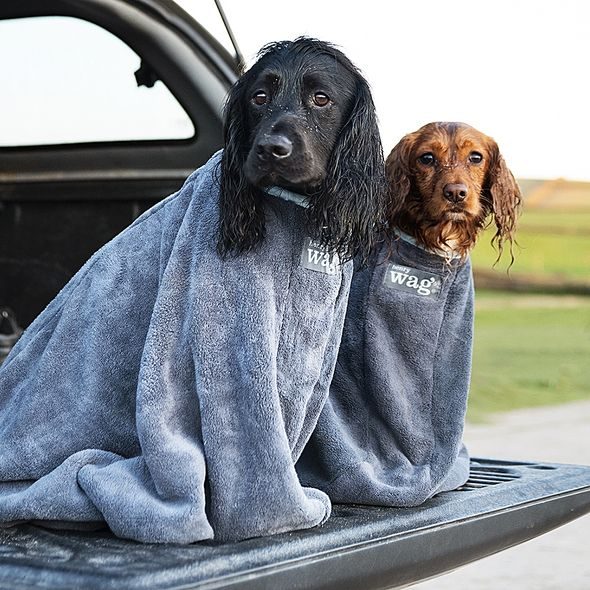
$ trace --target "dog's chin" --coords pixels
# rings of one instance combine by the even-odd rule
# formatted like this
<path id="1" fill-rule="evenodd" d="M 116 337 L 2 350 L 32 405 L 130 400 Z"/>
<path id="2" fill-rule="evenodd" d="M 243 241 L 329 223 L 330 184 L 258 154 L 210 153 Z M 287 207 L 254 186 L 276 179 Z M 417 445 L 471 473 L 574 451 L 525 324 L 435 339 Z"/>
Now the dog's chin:
<path id="1" fill-rule="evenodd" d="M 252 167 L 246 166 L 244 171 L 246 177 L 251 184 L 262 189 L 272 186 L 278 186 L 296 192 L 304 194 L 310 194 L 318 190 L 324 178 L 319 174 L 315 174 L 308 172 L 303 173 L 299 172 L 291 173 L 288 171 L 269 169 L 258 167 Z"/>
<path id="2" fill-rule="evenodd" d="M 460 222 L 468 220 L 468 214 L 463 210 L 454 209 L 450 209 L 444 212 L 444 220 L 451 222 Z"/>

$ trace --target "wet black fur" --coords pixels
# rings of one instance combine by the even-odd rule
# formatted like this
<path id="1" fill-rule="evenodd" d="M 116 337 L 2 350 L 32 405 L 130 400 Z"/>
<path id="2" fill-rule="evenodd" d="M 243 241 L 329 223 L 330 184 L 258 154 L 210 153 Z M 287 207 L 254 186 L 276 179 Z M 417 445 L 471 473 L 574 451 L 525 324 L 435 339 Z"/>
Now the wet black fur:
<path id="1" fill-rule="evenodd" d="M 253 249 L 265 236 L 265 216 L 261 189 L 274 184 L 309 196 L 308 221 L 310 234 L 345 260 L 355 256 L 366 258 L 373 247 L 376 236 L 375 228 L 382 221 L 385 203 L 384 161 L 374 107 L 368 84 L 348 58 L 330 44 L 309 38 L 299 38 L 294 41 L 273 43 L 262 49 L 255 64 L 232 87 L 226 104 L 224 133 L 225 147 L 221 164 L 220 220 L 218 247 L 221 255 L 236 254 Z M 257 155 L 256 147 L 262 139 L 277 132 L 289 138 L 293 145 L 293 155 L 280 161 L 266 161 Z M 331 98 L 330 106 L 320 107 L 312 103 L 313 93 L 322 91 Z M 260 106 L 252 101 L 254 94 L 262 88 L 269 96 L 268 104 Z"/>

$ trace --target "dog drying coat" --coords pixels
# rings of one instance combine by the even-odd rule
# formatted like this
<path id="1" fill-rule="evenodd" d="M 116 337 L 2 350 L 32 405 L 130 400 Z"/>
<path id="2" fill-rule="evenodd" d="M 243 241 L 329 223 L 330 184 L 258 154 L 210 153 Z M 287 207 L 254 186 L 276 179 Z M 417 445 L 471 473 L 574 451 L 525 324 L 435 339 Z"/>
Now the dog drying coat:
<path id="1" fill-rule="evenodd" d="M 342 330 L 352 270 L 352 262 L 328 271 L 306 268 L 302 261 L 303 254 L 318 256 L 305 231 L 305 209 L 292 202 L 265 194 L 266 238 L 255 251 L 224 259 L 217 254 L 219 153 L 188 179 L 182 189 L 141 216 L 128 228 L 95 254 L 25 332 L 0 370 L 0 522 L 33 521 L 106 522 L 118 536 L 148 542 L 192 542 L 207 539 L 234 540 L 310 527 L 325 521 L 331 510 L 326 494 L 300 486 L 294 465 L 316 422 L 328 392 Z"/>
<path id="2" fill-rule="evenodd" d="M 400 239 L 391 246 L 392 256 L 383 264 L 388 247 L 384 246 L 377 263 L 354 274 L 342 342 L 330 394 L 311 439 L 298 465 L 302 481 L 321 489 L 335 502 L 398 506 L 418 505 L 439 491 L 455 489 L 468 479 L 469 463 L 467 452 L 461 443 L 470 377 L 473 313 L 473 285 L 470 263 L 456 259 L 446 263 L 445 259 Z"/>

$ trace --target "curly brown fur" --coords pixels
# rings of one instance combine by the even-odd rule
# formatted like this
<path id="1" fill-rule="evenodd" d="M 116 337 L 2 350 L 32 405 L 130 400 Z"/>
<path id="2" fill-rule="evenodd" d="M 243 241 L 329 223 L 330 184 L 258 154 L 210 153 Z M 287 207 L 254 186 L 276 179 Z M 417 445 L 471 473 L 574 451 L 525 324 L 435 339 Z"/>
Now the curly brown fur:
<path id="1" fill-rule="evenodd" d="M 512 262 L 515 229 L 521 203 L 521 193 L 494 140 L 470 126 L 462 123 L 437 122 L 430 123 L 407 135 L 395 146 L 386 161 L 386 171 L 390 192 L 390 206 L 387 214 L 390 227 L 408 233 L 427 249 L 451 251 L 463 257 L 468 255 L 483 228 L 493 222 L 497 228 L 492 242 L 497 249 L 499 260 L 505 243 L 509 243 Z"/>
<path id="2" fill-rule="evenodd" d="M 277 42 L 263 48 L 256 63 L 238 81 L 231 90 L 226 106 L 225 145 L 221 166 L 220 220 L 218 248 L 222 255 L 242 253 L 256 247 L 264 237 L 265 221 L 262 188 L 277 185 L 307 196 L 309 201 L 308 216 L 309 233 L 345 260 L 355 256 L 366 258 L 376 239 L 375 227 L 382 221 L 386 198 L 383 155 L 374 107 L 367 82 L 347 57 L 330 44 L 309 38 L 300 38 L 293 41 Z"/>

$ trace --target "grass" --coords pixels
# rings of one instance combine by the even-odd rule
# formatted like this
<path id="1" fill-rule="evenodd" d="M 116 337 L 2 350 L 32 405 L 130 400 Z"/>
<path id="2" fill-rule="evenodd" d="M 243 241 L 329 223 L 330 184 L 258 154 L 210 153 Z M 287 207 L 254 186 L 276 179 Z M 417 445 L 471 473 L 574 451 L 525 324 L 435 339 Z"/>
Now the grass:
<path id="1" fill-rule="evenodd" d="M 469 421 L 482 421 L 491 413 L 526 407 L 557 404 L 580 399 L 590 399 L 590 297 L 565 295 L 539 295 L 478 290 L 476 294 L 476 319 L 472 381 L 468 413 Z M 561 281 L 590 283 L 590 195 L 580 193 L 574 209 L 541 208 L 525 207 L 517 232 L 519 247 L 515 248 L 516 259 L 510 271 L 510 276 L 527 275 Z M 497 256 L 490 243 L 493 232 L 487 229 L 472 254 L 474 269 L 491 269 Z M 496 269 L 499 273 L 505 273 L 510 258 L 506 251 Z"/>
<path id="2" fill-rule="evenodd" d="M 526 407 L 561 403 L 590 397 L 590 298 L 518 294 L 478 291 L 476 295 L 476 320 L 472 382 L 468 412 L 468 420 L 481 421 L 490 413 Z"/>
<path id="3" fill-rule="evenodd" d="M 509 272 L 514 275 L 523 274 L 546 275 L 565 280 L 590 281 L 590 211 L 581 211 L 577 213 L 546 210 L 532 210 L 523 215 L 517 235 L 518 245 L 515 249 L 515 261 Z M 472 260 L 475 268 L 491 269 L 497 257 L 497 253 L 489 244 L 494 231 L 488 229 L 481 237 L 472 254 Z M 497 272 L 505 272 L 510 259 L 509 254 L 506 250 L 503 257 L 496 267 Z"/>
<path id="4" fill-rule="evenodd" d="M 583 228 L 590 232 L 590 210 L 586 209 L 574 210 L 565 210 L 543 209 L 526 209 L 525 210 L 519 221 L 519 228 L 529 230 L 543 229 L 549 226 L 554 226 L 560 228 L 577 230 Z"/>

